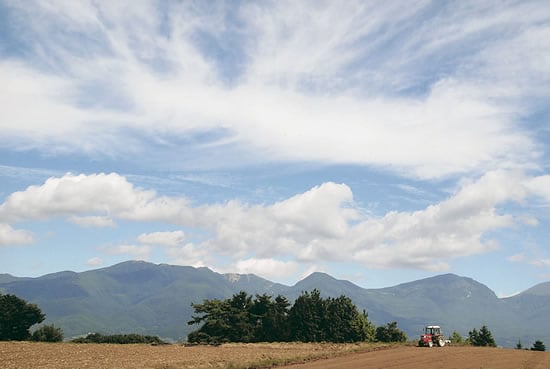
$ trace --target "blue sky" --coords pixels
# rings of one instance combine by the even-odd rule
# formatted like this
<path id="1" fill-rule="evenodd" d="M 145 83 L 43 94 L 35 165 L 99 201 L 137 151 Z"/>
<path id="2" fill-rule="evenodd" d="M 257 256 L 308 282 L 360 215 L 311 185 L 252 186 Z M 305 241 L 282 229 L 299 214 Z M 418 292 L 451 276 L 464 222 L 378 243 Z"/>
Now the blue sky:
<path id="1" fill-rule="evenodd" d="M 546 1 L 409 1 L 337 1 L 184 2 L 174 1 L 18 1 L 0 0 L 0 272 L 21 276 L 37 276 L 61 270 L 88 270 L 131 259 L 163 263 L 209 267 L 218 272 L 252 273 L 290 285 L 313 271 L 323 271 L 366 287 L 381 287 L 448 272 L 473 277 L 504 297 L 550 279 L 550 178 L 549 167 L 550 117 L 550 4 Z"/>

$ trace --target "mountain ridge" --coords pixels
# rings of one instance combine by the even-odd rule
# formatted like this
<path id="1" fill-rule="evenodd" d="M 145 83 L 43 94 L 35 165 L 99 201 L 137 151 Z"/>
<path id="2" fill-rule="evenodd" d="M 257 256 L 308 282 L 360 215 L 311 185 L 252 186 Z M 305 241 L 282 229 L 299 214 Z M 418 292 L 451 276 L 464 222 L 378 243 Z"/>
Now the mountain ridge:
<path id="1" fill-rule="evenodd" d="M 498 298 L 492 290 L 473 279 L 449 273 L 377 289 L 366 289 L 346 280 L 339 280 L 325 273 L 315 272 L 290 287 L 252 274 L 217 273 L 206 267 L 181 266 L 134 261 L 128 261 L 111 266 L 78 273 L 65 271 L 34 278 L 23 278 L 0 274 L 0 293 L 13 293 L 32 303 L 37 303 L 47 316 L 47 322 L 61 327 L 68 338 L 94 331 L 105 333 L 131 332 L 156 335 L 174 340 L 181 339 L 194 328 L 187 325 L 193 313 L 191 303 L 199 303 L 206 299 L 225 299 L 242 290 L 250 294 L 284 295 L 292 301 L 302 293 L 316 288 L 326 297 L 349 296 L 361 310 L 365 309 L 374 323 L 380 325 L 395 320 L 411 339 L 417 336 L 424 325 L 434 323 L 442 325 L 448 335 L 455 330 L 464 336 L 473 328 L 487 324 L 500 345 L 513 346 L 520 338 L 524 343 L 534 339 L 550 340 L 550 324 L 545 322 L 550 310 L 550 282 L 539 284 L 513 297 Z"/>

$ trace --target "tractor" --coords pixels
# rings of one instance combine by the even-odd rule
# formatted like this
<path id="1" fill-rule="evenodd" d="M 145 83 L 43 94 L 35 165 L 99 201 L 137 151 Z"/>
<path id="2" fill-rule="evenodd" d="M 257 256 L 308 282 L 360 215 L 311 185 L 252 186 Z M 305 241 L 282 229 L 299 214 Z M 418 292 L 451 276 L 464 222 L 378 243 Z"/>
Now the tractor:
<path id="1" fill-rule="evenodd" d="M 435 326 L 429 325 L 431 326 L 426 326 L 424 332 L 421 336 L 419 342 L 419 346 L 421 347 L 425 346 L 432 347 L 435 345 L 441 347 L 445 346 L 446 342 L 447 342 L 445 336 L 441 332 L 441 326 Z"/>

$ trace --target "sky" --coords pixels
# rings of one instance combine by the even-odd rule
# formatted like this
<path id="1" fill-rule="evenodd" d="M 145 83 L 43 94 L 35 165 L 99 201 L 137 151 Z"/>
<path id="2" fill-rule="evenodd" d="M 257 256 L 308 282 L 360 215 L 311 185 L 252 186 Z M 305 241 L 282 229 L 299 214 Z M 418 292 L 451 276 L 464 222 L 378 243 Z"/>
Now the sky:
<path id="1" fill-rule="evenodd" d="M 379 288 L 450 272 L 476 279 L 504 298 L 550 279 L 550 2 L 544 1 L 318 1 L 200 1 L 0 0 L 0 272 L 29 278 L 64 270 L 83 271 L 134 260 L 209 268 L 219 273 L 252 273 L 289 286 L 316 270 L 367 288 Z"/>

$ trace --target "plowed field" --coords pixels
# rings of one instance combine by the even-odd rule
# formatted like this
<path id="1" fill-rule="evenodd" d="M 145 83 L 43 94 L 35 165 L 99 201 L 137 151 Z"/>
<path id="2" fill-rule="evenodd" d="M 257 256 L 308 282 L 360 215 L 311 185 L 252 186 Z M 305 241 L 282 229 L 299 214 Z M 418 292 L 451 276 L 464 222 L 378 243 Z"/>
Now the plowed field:
<path id="1" fill-rule="evenodd" d="M 399 347 L 385 350 L 352 354 L 340 357 L 284 367 L 288 369 L 355 369 L 359 368 L 374 369 L 407 369 L 411 368 L 430 369 L 550 369 L 550 353 L 546 352 L 523 351 L 510 349 L 467 347 L 424 348 L 414 347 Z"/>
<path id="2" fill-rule="evenodd" d="M 29 369 L 33 368 L 56 369 L 74 368 L 103 369 L 131 369 L 226 368 L 267 367 L 273 364 L 281 364 L 287 362 L 301 362 L 287 367 L 278 366 L 278 369 L 349 369 L 353 368 L 382 369 L 406 369 L 411 368 L 434 369 L 550 369 L 550 353 L 505 349 L 464 347 L 422 348 L 401 346 L 389 348 L 360 345 L 302 344 L 262 344 L 246 345 L 230 344 L 217 347 L 186 347 L 178 345 L 159 346 L 139 345 L 128 345 L 62 344 L 53 344 L 18 342 L 0 342 L 0 369 Z"/>
<path id="3" fill-rule="evenodd" d="M 0 369 L 135 369 L 224 368 L 240 369 L 248 366 L 267 367 L 276 364 L 310 360 L 314 358 L 323 358 L 373 348 L 366 344 L 357 345 L 276 343 L 272 344 L 226 344 L 217 347 L 207 346 L 197 346 L 187 347 L 179 345 L 162 345 L 164 346 L 59 343 L 55 344 L 24 342 L 0 342 Z"/>

